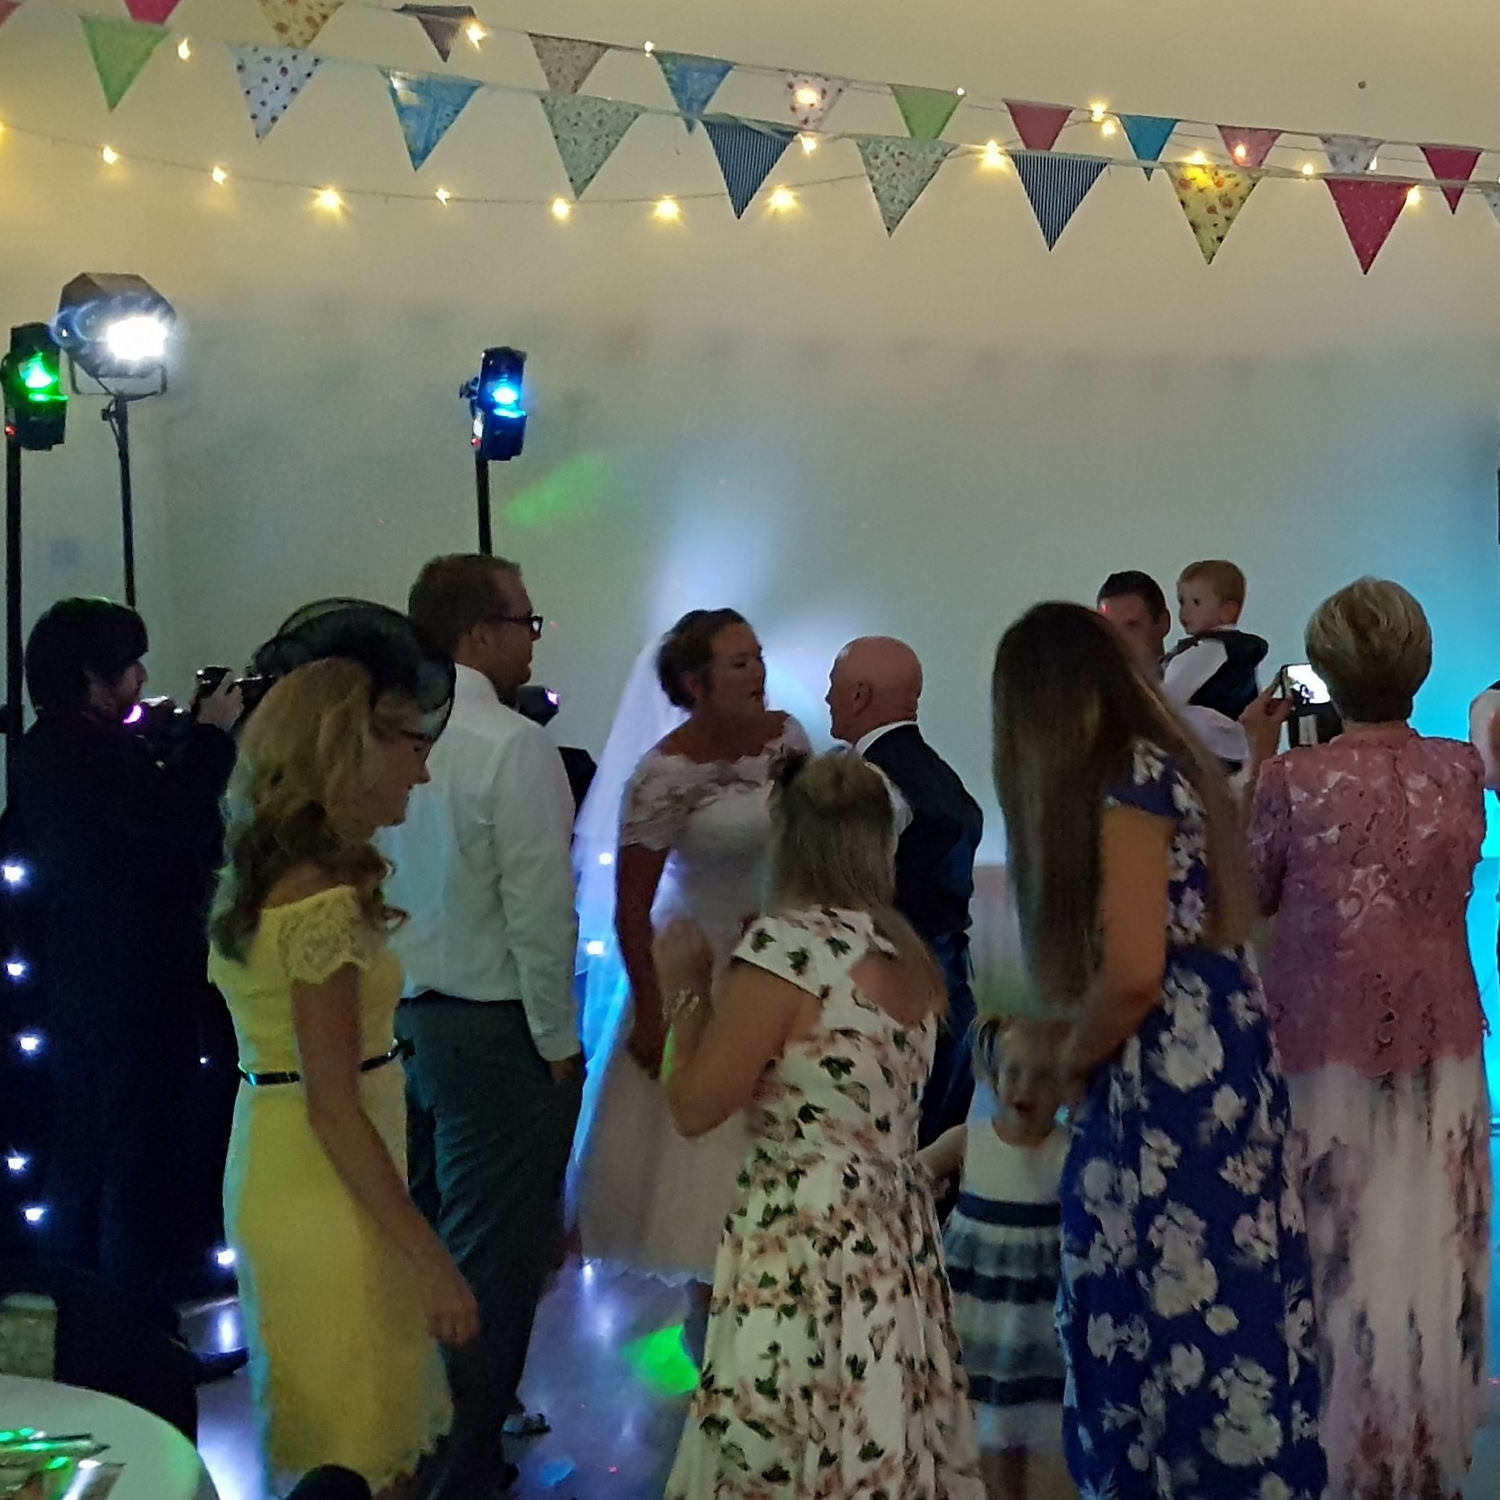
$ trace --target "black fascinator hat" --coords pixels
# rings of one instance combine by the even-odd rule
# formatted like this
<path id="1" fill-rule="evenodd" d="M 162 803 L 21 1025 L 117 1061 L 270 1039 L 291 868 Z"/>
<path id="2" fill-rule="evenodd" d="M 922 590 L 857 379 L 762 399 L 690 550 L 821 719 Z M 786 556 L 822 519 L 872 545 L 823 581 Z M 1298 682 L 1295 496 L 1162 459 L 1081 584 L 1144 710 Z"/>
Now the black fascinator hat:
<path id="1" fill-rule="evenodd" d="M 252 657 L 251 673 L 263 683 L 262 692 L 288 673 L 316 661 L 337 657 L 355 661 L 370 673 L 374 698 L 392 693 L 413 699 L 421 711 L 424 733 L 435 738 L 445 726 L 451 712 L 455 688 L 455 668 L 452 659 L 402 613 L 378 603 L 350 598 L 334 598 L 311 603 L 295 611 Z"/>

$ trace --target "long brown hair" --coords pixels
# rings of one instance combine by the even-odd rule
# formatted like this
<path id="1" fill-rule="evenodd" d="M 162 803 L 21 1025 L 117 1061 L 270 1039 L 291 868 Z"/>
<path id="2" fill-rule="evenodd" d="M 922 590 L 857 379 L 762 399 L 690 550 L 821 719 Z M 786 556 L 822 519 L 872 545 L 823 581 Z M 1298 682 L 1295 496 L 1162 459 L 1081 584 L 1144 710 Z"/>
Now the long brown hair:
<path id="1" fill-rule="evenodd" d="M 1036 605 L 1006 632 L 997 649 L 992 682 L 995 781 L 1008 835 L 1009 867 L 1028 964 L 1044 1000 L 1052 1004 L 1080 999 L 1099 962 L 1100 820 L 1107 791 L 1128 779 L 1135 746 L 1146 740 L 1171 755 L 1205 807 L 1209 875 L 1207 939 L 1216 946 L 1237 946 L 1248 934 L 1253 908 L 1238 816 L 1221 768 L 1184 731 L 1158 690 L 1136 671 L 1110 625 L 1095 612 L 1067 602 Z"/>
<path id="2" fill-rule="evenodd" d="M 404 915 L 385 903 L 381 887 L 390 869 L 363 829 L 351 826 L 345 810 L 376 774 L 376 732 L 399 727 L 406 700 L 390 697 L 372 705 L 372 677 L 364 667 L 350 660 L 326 659 L 298 668 L 274 685 L 246 722 L 226 796 L 226 856 L 209 922 L 210 943 L 226 958 L 243 963 L 254 939 L 265 902 L 278 880 L 296 867 L 311 864 L 357 892 L 364 917 L 373 928 L 390 931 Z"/>
<path id="3" fill-rule="evenodd" d="M 891 943 L 903 959 L 913 962 L 938 995 L 944 993 L 937 966 L 925 944 L 895 908 L 894 815 L 889 786 L 879 772 L 858 756 L 838 751 L 816 757 L 792 757 L 778 779 L 773 796 L 772 903 L 782 908 L 838 908 L 865 912 L 872 916 L 877 933 Z"/>

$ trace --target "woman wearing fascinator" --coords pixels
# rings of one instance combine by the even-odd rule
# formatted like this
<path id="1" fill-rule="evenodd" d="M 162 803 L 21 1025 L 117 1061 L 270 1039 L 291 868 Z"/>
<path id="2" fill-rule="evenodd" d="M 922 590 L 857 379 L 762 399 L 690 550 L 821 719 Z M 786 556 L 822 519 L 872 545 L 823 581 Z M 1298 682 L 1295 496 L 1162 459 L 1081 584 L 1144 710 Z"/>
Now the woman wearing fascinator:
<path id="1" fill-rule="evenodd" d="M 584 1024 L 590 1051 L 590 1080 L 574 1167 L 574 1198 L 584 1255 L 672 1282 L 707 1284 L 746 1149 L 745 1123 L 736 1115 L 695 1141 L 683 1139 L 673 1126 L 659 1080 L 665 1036 L 663 998 L 651 952 L 655 933 L 676 918 L 691 918 L 705 935 L 715 963 L 721 967 L 762 905 L 771 841 L 770 793 L 773 777 L 790 755 L 808 752 L 807 736 L 795 719 L 766 706 L 766 670 L 760 644 L 750 625 L 732 609 L 690 611 L 664 636 L 655 654 L 655 685 L 641 687 L 659 715 L 667 699 L 684 717 L 637 763 L 621 798 L 617 841 L 592 856 L 582 850 L 586 879 L 595 863 L 614 873 L 614 934 L 629 993 L 589 994 Z M 609 794 L 602 771 L 580 829 Z M 593 947 L 610 946 L 600 934 Z"/>

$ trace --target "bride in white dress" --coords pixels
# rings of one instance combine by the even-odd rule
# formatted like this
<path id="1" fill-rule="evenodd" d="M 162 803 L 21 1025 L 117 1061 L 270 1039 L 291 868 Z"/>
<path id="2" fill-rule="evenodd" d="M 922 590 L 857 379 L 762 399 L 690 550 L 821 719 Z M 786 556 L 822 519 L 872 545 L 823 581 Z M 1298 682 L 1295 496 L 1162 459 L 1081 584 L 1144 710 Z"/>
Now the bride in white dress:
<path id="1" fill-rule="evenodd" d="M 769 785 L 785 756 L 809 750 L 806 734 L 792 717 L 766 710 L 764 663 L 758 639 L 743 618 L 731 610 L 693 611 L 668 632 L 657 653 L 657 676 L 680 721 L 637 764 L 620 805 L 617 847 L 601 849 L 587 835 L 602 809 L 586 806 L 580 823 L 583 930 L 590 975 L 583 1027 L 590 1072 L 573 1167 L 573 1199 L 584 1256 L 676 1283 L 711 1282 L 715 1256 L 747 1148 L 744 1121 L 738 1117 L 694 1141 L 676 1133 L 657 1079 L 663 1046 L 662 1001 L 651 956 L 652 933 L 677 916 L 690 916 L 706 933 L 722 965 L 762 905 L 770 841 Z M 614 874 L 614 941 L 591 931 L 589 883 Z"/>

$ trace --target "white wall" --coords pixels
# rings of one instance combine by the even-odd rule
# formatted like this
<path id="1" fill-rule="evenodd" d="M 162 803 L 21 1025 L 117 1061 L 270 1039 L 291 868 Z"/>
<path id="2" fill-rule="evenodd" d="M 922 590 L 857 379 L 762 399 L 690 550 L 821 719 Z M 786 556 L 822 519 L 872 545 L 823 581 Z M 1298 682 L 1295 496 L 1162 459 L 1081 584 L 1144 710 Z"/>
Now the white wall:
<path id="1" fill-rule="evenodd" d="M 1434 194 L 1402 220 L 1370 278 L 1362 278 L 1321 185 L 1262 185 L 1213 269 L 1205 269 L 1166 181 L 1123 170 L 1102 181 L 1049 257 L 1014 176 L 952 162 L 888 243 L 850 145 L 788 155 L 775 181 L 847 180 L 806 190 L 795 218 L 733 217 L 724 199 L 688 203 L 681 227 L 655 224 L 642 207 L 584 206 L 563 226 L 542 209 L 359 199 L 338 222 L 311 211 L 305 191 L 252 185 L 243 176 L 546 199 L 565 185 L 538 107 L 514 96 L 482 95 L 414 180 L 378 74 L 330 66 L 258 148 L 217 38 L 266 38 L 252 0 L 184 0 L 173 21 L 198 47 L 190 64 L 163 48 L 112 118 L 105 112 L 76 21 L 66 8 L 30 4 L 0 31 L 0 119 L 82 142 L 48 146 L 10 129 L 0 143 L 0 320 L 50 315 L 59 286 L 79 269 L 139 270 L 179 306 L 185 330 L 171 395 L 136 412 L 142 604 L 155 629 L 158 684 L 180 690 L 196 662 L 240 658 L 294 605 L 331 592 L 361 592 L 395 602 L 429 553 L 472 545 L 472 486 L 458 386 L 487 342 L 528 348 L 532 426 L 523 460 L 495 471 L 500 548 L 517 555 L 554 626 L 539 653 L 542 675 L 566 694 L 566 737 L 598 748 L 626 669 L 645 638 L 686 606 L 734 602 L 754 618 L 772 649 L 790 705 L 816 719 L 827 661 L 844 638 L 867 629 L 907 634 L 928 661 L 930 732 L 988 799 L 986 665 L 1002 626 L 1039 596 L 1086 597 L 1112 567 L 1147 566 L 1167 582 L 1192 555 L 1232 555 L 1252 578 L 1247 624 L 1273 637 L 1276 660 L 1300 657 L 1299 626 L 1317 599 L 1358 572 L 1396 575 L 1423 597 L 1437 628 L 1438 670 L 1421 708 L 1426 728 L 1459 731 L 1469 691 L 1500 674 L 1490 643 L 1496 564 L 1500 229 L 1476 198 L 1452 221 Z M 1459 31 L 1418 25 L 1408 7 L 1268 1 L 1254 8 L 1099 0 L 986 10 L 954 1 L 736 5 L 479 3 L 487 20 L 969 88 L 972 94 L 1108 101 L 1126 109 L 1485 142 L 1500 16 L 1466 0 Z M 60 593 L 119 589 L 112 452 L 91 402 L 77 402 L 66 447 L 27 465 L 27 618 Z M 714 191 L 720 180 L 707 142 L 669 119 L 641 121 L 594 187 L 600 198 Z M 323 51 L 420 69 L 440 66 L 414 24 L 350 7 L 323 33 Z M 540 82 L 524 39 L 497 35 L 453 65 L 497 81 Z M 654 64 L 625 56 L 604 62 L 590 87 L 663 104 Z M 901 130 L 889 100 L 847 97 L 829 128 Z M 731 79 L 723 105 L 772 114 L 779 91 Z M 227 165 L 230 185 L 142 163 L 150 155 Z M 950 134 L 982 140 L 1001 124 L 960 113 Z M 95 154 L 106 139 L 125 155 L 111 170 Z"/>

